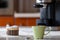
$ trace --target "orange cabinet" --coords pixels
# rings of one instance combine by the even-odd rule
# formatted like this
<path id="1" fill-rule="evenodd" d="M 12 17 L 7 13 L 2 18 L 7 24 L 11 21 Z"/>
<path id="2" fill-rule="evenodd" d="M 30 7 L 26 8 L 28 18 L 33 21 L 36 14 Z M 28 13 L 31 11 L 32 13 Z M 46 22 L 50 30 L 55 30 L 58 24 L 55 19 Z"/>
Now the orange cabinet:
<path id="1" fill-rule="evenodd" d="M 0 26 L 4 26 L 8 23 L 11 25 L 17 24 L 16 25 L 28 26 L 35 26 L 36 24 L 36 20 L 37 18 L 18 18 L 14 19 L 14 17 L 9 17 L 5 16 L 7 17 L 0 17 Z M 40 18 L 38 18 L 38 19 L 39 19 Z"/>
<path id="2" fill-rule="evenodd" d="M 25 18 L 16 18 L 16 25 L 28 26 L 35 26 L 36 24 L 36 18 L 27 18 L 29 19 Z"/>
<path id="3" fill-rule="evenodd" d="M 14 24 L 13 17 L 0 17 L 0 26 L 4 26 L 8 23 L 10 23 L 10 25 L 13 25 Z"/>

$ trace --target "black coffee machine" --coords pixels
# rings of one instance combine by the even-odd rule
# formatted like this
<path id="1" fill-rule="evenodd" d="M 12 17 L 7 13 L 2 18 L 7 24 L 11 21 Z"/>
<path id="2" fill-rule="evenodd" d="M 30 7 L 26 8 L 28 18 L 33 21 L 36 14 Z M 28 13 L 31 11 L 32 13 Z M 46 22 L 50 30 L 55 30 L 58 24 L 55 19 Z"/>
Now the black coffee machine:
<path id="1" fill-rule="evenodd" d="M 35 2 L 37 3 L 33 6 L 36 8 L 40 8 L 40 23 L 38 23 L 38 25 L 42 25 L 45 24 L 46 26 L 50 26 L 54 27 L 58 26 L 59 28 L 60 24 L 60 0 L 35 0 L 39 2 Z"/>

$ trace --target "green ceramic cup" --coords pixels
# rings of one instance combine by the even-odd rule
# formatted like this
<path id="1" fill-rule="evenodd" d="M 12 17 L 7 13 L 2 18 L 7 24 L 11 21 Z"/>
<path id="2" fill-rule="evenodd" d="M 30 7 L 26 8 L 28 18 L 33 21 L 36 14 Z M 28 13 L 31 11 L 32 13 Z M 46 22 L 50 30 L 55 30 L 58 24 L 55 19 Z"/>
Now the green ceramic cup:
<path id="1" fill-rule="evenodd" d="M 48 31 L 48 33 L 44 34 L 46 27 L 47 26 L 32 26 L 33 31 L 34 35 L 33 34 L 34 39 L 43 39 L 44 35 L 48 35 L 46 34 L 50 33 L 51 30 Z M 51 29 L 50 27 L 49 29 Z"/>

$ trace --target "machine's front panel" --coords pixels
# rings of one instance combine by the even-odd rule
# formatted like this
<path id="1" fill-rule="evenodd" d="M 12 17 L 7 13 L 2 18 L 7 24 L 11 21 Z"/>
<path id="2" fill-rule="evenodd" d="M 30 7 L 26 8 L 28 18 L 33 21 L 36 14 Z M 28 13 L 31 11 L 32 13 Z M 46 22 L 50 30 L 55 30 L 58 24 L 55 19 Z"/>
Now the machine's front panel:
<path id="1" fill-rule="evenodd" d="M 46 23 L 51 26 L 60 26 L 60 0 L 36 0 L 36 3 L 39 3 L 39 5 L 44 4 L 42 7 L 40 7 L 40 19 L 45 20 L 43 21 L 40 20 L 40 24 L 42 22 L 43 23 L 44 21 L 44 24 L 46 19 Z M 44 9 L 44 6 L 45 5 L 48 5 L 46 6 L 45 7 Z"/>

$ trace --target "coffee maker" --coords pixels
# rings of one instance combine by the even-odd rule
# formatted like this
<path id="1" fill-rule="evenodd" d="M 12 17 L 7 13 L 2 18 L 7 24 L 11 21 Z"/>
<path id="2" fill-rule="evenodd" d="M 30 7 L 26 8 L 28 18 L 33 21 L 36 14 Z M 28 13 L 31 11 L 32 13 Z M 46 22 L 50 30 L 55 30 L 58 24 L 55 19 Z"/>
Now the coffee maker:
<path id="1" fill-rule="evenodd" d="M 41 21 L 37 24 L 40 25 L 45 24 L 45 25 L 49 27 L 49 26 L 53 27 L 57 27 L 58 26 L 59 28 L 60 24 L 60 0 L 36 0 L 36 1 L 35 5 L 32 5 L 36 8 L 40 8 L 40 20 L 38 21 Z"/>

